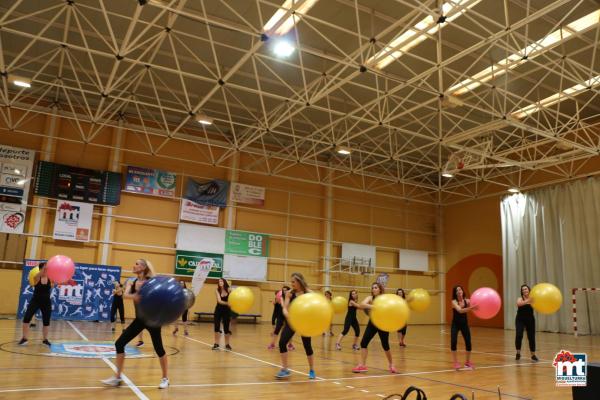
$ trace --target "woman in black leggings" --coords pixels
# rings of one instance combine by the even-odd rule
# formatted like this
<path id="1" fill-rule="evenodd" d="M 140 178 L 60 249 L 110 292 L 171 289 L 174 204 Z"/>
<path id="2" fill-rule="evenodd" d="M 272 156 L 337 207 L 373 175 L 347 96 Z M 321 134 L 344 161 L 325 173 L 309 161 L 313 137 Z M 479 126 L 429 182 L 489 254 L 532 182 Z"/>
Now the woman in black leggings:
<path id="1" fill-rule="evenodd" d="M 230 310 L 228 302 L 228 297 L 230 293 L 229 283 L 224 278 L 219 278 L 218 282 L 218 286 L 215 293 L 217 302 L 214 313 L 214 341 L 213 350 L 218 350 L 219 346 L 221 331 L 220 327 L 222 322 L 223 328 L 223 335 L 225 336 L 226 350 L 232 350 L 229 342 L 231 334 L 230 327 Z"/>
<path id="2" fill-rule="evenodd" d="M 529 297 L 530 289 L 528 285 L 524 284 L 521 287 L 521 295 L 517 300 L 517 306 L 518 308 L 515 321 L 516 329 L 515 345 L 516 349 L 516 360 L 520 359 L 521 355 L 520 353 L 524 330 L 526 330 L 532 360 L 536 362 L 539 360 L 535 354 L 536 349 L 535 332 L 535 320 L 532 306 L 531 305 L 532 299 Z"/>
<path id="3" fill-rule="evenodd" d="M 272 317 L 272 325 L 274 329 L 271 335 L 271 342 L 267 349 L 271 350 L 275 348 L 275 342 L 277 338 L 280 333 L 285 321 L 282 309 L 282 302 L 285 297 L 285 293 L 290 290 L 290 286 L 284 285 L 281 290 L 276 292 L 275 297 L 273 301 L 274 307 Z M 290 342 L 288 345 L 288 350 L 294 350 L 293 344 Z M 277 294 L 281 291 L 281 294 L 278 299 Z"/>
<path id="4" fill-rule="evenodd" d="M 400 347 L 406 347 L 405 340 L 404 341 L 407 331 L 407 324 L 397 332 Z M 396 290 L 396 294 L 406 300 L 406 296 L 405 293 L 403 289 L 400 288 Z"/>
<path id="5" fill-rule="evenodd" d="M 369 320 L 367 327 L 365 329 L 361 343 L 361 362 L 351 371 L 355 373 L 367 372 L 368 370 L 366 363 L 368 352 L 368 345 L 375 335 L 378 334 L 389 366 L 389 371 L 392 373 L 398 373 L 393 364 L 389 343 L 389 332 L 384 331 L 379 329 Z M 359 308 L 369 310 L 371 309 L 374 299 L 379 295 L 384 293 L 384 288 L 380 283 L 376 282 L 371 285 L 371 295 L 366 298 L 359 304 Z"/>
<path id="6" fill-rule="evenodd" d="M 21 345 L 26 345 L 28 342 L 28 337 L 31 319 L 32 319 L 38 309 L 42 312 L 43 325 L 42 331 L 43 335 L 43 344 L 50 346 L 51 344 L 48 340 L 48 332 L 51 316 L 51 301 L 50 296 L 52 288 L 52 285 L 47 275 L 46 263 L 43 262 L 38 265 L 39 271 L 34 277 L 34 292 L 23 318 L 22 331 L 22 337 L 18 344 Z"/>
<path id="7" fill-rule="evenodd" d="M 336 350 L 341 350 L 341 342 L 344 336 L 347 335 L 351 327 L 353 328 L 355 336 L 352 348 L 354 350 L 361 350 L 357 343 L 360 336 L 360 328 L 356 313 L 356 311 L 359 307 L 358 300 L 358 294 L 356 290 L 351 290 L 349 293 L 348 308 L 344 323 L 344 327 L 337 340 L 336 345 Z"/>
<path id="8" fill-rule="evenodd" d="M 470 311 L 475 310 L 477 306 L 471 306 L 469 299 L 466 299 L 464 289 L 459 284 L 453 288 L 452 297 L 453 317 L 451 327 L 451 350 L 453 361 L 453 365 L 454 369 L 459 370 L 461 366 L 457 359 L 457 353 L 456 355 L 457 346 L 458 332 L 460 331 L 465 342 L 466 352 L 466 359 L 464 367 L 468 369 L 473 369 L 474 367 L 470 359 L 472 347 L 471 346 L 471 336 L 466 313 Z"/>
<path id="9" fill-rule="evenodd" d="M 295 333 L 290 326 L 287 320 L 288 316 L 288 310 L 291 303 L 297 297 L 310 291 L 306 282 L 302 274 L 294 272 L 291 276 L 291 290 L 287 291 L 282 306 L 282 310 L 286 320 L 279 342 L 279 347 L 282 369 L 276 374 L 276 378 L 282 379 L 290 376 L 291 372 L 288 368 L 288 361 L 287 346 Z M 313 351 L 311 343 L 311 338 L 302 336 L 301 338 L 307 358 L 309 366 L 309 379 L 316 379 L 314 368 L 314 360 Z"/>
<path id="10" fill-rule="evenodd" d="M 159 359 L 162 372 L 162 378 L 159 385 L 160 390 L 169 387 L 169 380 L 167 376 L 168 363 L 166 353 L 163 347 L 160 327 L 149 327 L 138 317 L 139 313 L 138 305 L 140 298 L 138 293 L 142 287 L 154 274 L 153 269 L 149 261 L 142 259 L 138 259 L 133 267 L 133 271 L 138 277 L 133 281 L 128 281 L 123 296 L 134 301 L 136 317 L 131 323 L 122 333 L 115 343 L 116 351 L 116 366 L 117 370 L 114 376 L 101 382 L 108 386 L 118 386 L 122 383 L 121 375 L 123 368 L 125 357 L 125 346 L 146 328 L 151 337 L 154 349 Z"/>
<path id="11" fill-rule="evenodd" d="M 112 292 L 113 294 L 113 300 L 111 308 L 110 319 L 112 327 L 112 331 L 115 332 L 115 324 L 117 312 L 118 311 L 120 315 L 120 320 L 121 324 L 125 323 L 124 307 L 123 298 L 124 289 L 120 282 L 116 281 L 114 283 L 114 288 Z"/>

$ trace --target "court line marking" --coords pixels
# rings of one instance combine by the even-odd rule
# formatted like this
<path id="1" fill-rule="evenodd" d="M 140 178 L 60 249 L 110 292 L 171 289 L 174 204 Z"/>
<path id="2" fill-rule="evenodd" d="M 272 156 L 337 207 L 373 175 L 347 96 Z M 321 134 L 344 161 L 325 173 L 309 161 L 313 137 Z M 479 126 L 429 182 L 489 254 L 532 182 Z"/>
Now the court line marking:
<path id="1" fill-rule="evenodd" d="M 136 395 L 139 399 L 144 400 L 150 400 L 124 373 L 121 373 L 121 378 L 126 384 Z M 66 321 L 75 331 L 82 339 L 89 342 L 89 339 L 70 321 Z M 104 361 L 116 374 L 117 370 L 116 365 L 106 358 L 101 356 L 101 360 Z"/>
<path id="2" fill-rule="evenodd" d="M 247 382 L 225 383 L 189 384 L 172 384 L 169 388 L 200 388 L 221 387 L 242 386 L 265 385 L 300 384 L 308 384 L 312 381 L 267 381 L 265 382 Z M 338 381 L 345 380 L 374 379 L 377 378 L 391 378 L 401 376 L 420 375 L 442 373 L 455 371 L 453 368 L 448 370 L 426 371 L 421 371 L 396 374 L 357 376 L 337 378 L 321 378 L 320 382 L 331 382 L 337 384 L 342 384 Z M 72 387 L 58 387 L 26 388 L 0 389 L 0 393 L 37 391 L 68 390 L 97 389 L 106 389 L 106 386 L 76 386 Z M 499 365 L 479 367 L 478 369 L 503 368 L 507 367 L 529 365 L 534 365 L 538 363 L 529 363 L 525 364 L 513 364 Z M 154 385 L 140 385 L 139 388 L 154 388 Z M 480 392 L 485 390 L 477 388 Z M 445 382 L 445 384 L 451 385 L 453 384 Z"/>

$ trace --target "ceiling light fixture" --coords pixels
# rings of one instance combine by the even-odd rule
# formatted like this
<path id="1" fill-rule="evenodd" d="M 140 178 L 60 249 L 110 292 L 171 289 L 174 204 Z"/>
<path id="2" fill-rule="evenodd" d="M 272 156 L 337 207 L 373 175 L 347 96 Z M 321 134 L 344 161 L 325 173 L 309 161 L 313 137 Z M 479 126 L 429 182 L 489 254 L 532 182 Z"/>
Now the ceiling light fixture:
<path id="1" fill-rule="evenodd" d="M 290 31 L 300 19 L 302 15 L 305 15 L 314 5 L 319 0 L 286 0 L 282 6 L 278 9 L 264 26 L 263 31 L 271 35 L 284 35 Z M 287 14 L 287 18 L 281 22 L 281 21 Z"/>
<path id="2" fill-rule="evenodd" d="M 599 9 L 555 31 L 504 59 L 449 88 L 448 91 L 455 96 L 461 95 L 478 87 L 494 78 L 504 74 L 520 65 L 560 44 L 574 35 L 592 28 L 600 23 L 600 9 Z"/>
<path id="3" fill-rule="evenodd" d="M 31 80 L 27 78 L 20 76 L 13 75 L 9 75 L 9 82 L 16 86 L 24 88 L 30 88 L 31 86 Z"/>
<path id="4" fill-rule="evenodd" d="M 454 177 L 454 173 L 453 175 L 452 173 L 447 171 L 442 173 L 442 177 L 449 178 L 450 178 Z"/>
<path id="5" fill-rule="evenodd" d="M 435 33 L 442 27 L 451 22 L 479 3 L 482 0 L 452 0 L 445 2 L 442 6 L 442 17 L 436 20 L 432 15 L 427 16 L 415 25 L 397 36 L 385 47 L 366 61 L 366 65 L 374 65 L 375 68 L 382 69 L 417 45 L 423 41 L 429 36 Z"/>
<path id="6" fill-rule="evenodd" d="M 288 57 L 294 52 L 295 48 L 289 41 L 285 40 L 282 39 L 275 42 L 273 47 L 273 51 L 277 57 L 286 58 Z"/>
<path id="7" fill-rule="evenodd" d="M 512 187 L 508 189 L 508 192 L 515 194 L 520 192 L 520 190 L 519 189 L 515 187 Z"/>
<path id="8" fill-rule="evenodd" d="M 345 146 L 339 146 L 337 147 L 336 148 L 336 152 L 339 154 L 343 155 L 347 155 L 351 154 L 351 149 Z"/>
<path id="9" fill-rule="evenodd" d="M 207 114 L 201 113 L 196 116 L 196 121 L 201 124 L 204 125 L 209 125 L 213 124 L 213 118 L 206 115 Z"/>

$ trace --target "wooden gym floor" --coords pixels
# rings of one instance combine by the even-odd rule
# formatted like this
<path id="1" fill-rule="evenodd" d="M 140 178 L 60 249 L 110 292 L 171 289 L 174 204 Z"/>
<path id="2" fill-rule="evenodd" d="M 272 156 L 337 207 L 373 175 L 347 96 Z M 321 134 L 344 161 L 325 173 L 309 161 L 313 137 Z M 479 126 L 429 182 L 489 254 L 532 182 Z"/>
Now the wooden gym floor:
<path id="1" fill-rule="evenodd" d="M 480 328 L 472 328 L 475 371 L 452 371 L 449 349 L 449 329 L 443 326 L 409 326 L 407 340 L 408 348 L 400 349 L 394 336 L 392 342 L 393 356 L 399 375 L 390 375 L 377 337 L 372 342 L 368 361 L 369 373 L 357 375 L 350 371 L 359 359 L 358 353 L 351 350 L 351 337 L 344 338 L 342 351 L 336 351 L 333 338 L 313 338 L 317 380 L 307 380 L 308 367 L 299 338 L 294 338 L 296 349 L 290 355 L 290 367 L 294 372 L 289 380 L 279 381 L 274 378 L 279 361 L 278 350 L 268 350 L 270 324 L 238 324 L 232 342 L 233 352 L 212 351 L 212 324 L 203 323 L 190 326 L 190 337 L 173 336 L 171 326 L 163 330 L 163 339 L 169 358 L 170 389 L 159 391 L 160 369 L 147 334 L 142 352 L 148 357 L 126 360 L 125 373 L 130 381 L 119 388 L 105 388 L 98 381 L 112 375 L 112 360 L 48 356 L 49 349 L 41 344 L 41 329 L 39 325 L 31 331 L 30 343 L 22 348 L 15 343 L 21 336 L 20 322 L 3 319 L 0 323 L 0 399 L 86 399 L 90 398 L 115 399 L 242 399 L 249 398 L 272 399 L 379 399 L 395 393 L 402 393 L 410 384 L 422 388 L 430 399 L 449 399 L 452 394 L 459 393 L 478 399 L 498 399 L 498 385 L 504 399 L 570 399 L 570 388 L 556 388 L 551 360 L 560 349 L 587 353 L 589 361 L 600 359 L 600 336 L 587 336 L 576 339 L 571 335 L 541 333 L 537 334 L 539 363 L 531 363 L 525 339 L 522 361 L 514 361 L 514 331 Z M 51 324 L 50 339 L 53 343 L 76 341 L 102 342 L 114 340 L 122 330 L 119 324 L 115 334 L 111 333 L 109 324 L 101 323 L 56 321 Z M 464 343 L 459 338 L 459 355 L 464 358 L 460 350 Z M 334 332 L 339 334 L 341 326 L 334 326 Z"/>

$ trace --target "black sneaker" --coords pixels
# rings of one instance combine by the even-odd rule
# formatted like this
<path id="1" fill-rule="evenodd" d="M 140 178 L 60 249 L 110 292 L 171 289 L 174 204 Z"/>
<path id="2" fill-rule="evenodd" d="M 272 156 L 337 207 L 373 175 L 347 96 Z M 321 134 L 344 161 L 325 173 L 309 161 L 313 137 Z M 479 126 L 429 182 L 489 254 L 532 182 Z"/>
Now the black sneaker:
<path id="1" fill-rule="evenodd" d="M 231 351 L 232 349 L 232 347 L 228 344 L 225 346 L 227 348 L 225 349 Z"/>
<path id="2" fill-rule="evenodd" d="M 42 342 L 43 344 L 49 346 L 50 348 L 51 344 L 47 339 L 46 340 L 45 338 Z"/>
<path id="3" fill-rule="evenodd" d="M 113 332 L 115 332 L 115 327 L 112 327 L 111 330 Z"/>
<path id="4" fill-rule="evenodd" d="M 534 362 L 538 362 L 539 360 L 537 356 L 536 355 L 532 355 L 531 358 Z"/>
<path id="5" fill-rule="evenodd" d="M 144 344 L 144 342 L 142 341 L 138 341 L 136 345 L 136 347 L 142 347 Z"/>
<path id="6" fill-rule="evenodd" d="M 520 353 L 517 353 L 515 358 L 516 360 L 520 360 L 521 356 Z"/>
<path id="7" fill-rule="evenodd" d="M 18 342 L 19 343 L 17 344 L 22 346 L 27 344 L 28 343 L 28 339 L 24 338 L 23 338 Z"/>
<path id="8" fill-rule="evenodd" d="M 212 348 L 212 350 L 217 350 L 219 349 L 219 345 L 215 343 Z"/>
<path id="9" fill-rule="evenodd" d="M 37 327 L 36 326 L 36 323 L 30 323 L 30 325 L 29 326 L 33 328 Z"/>

